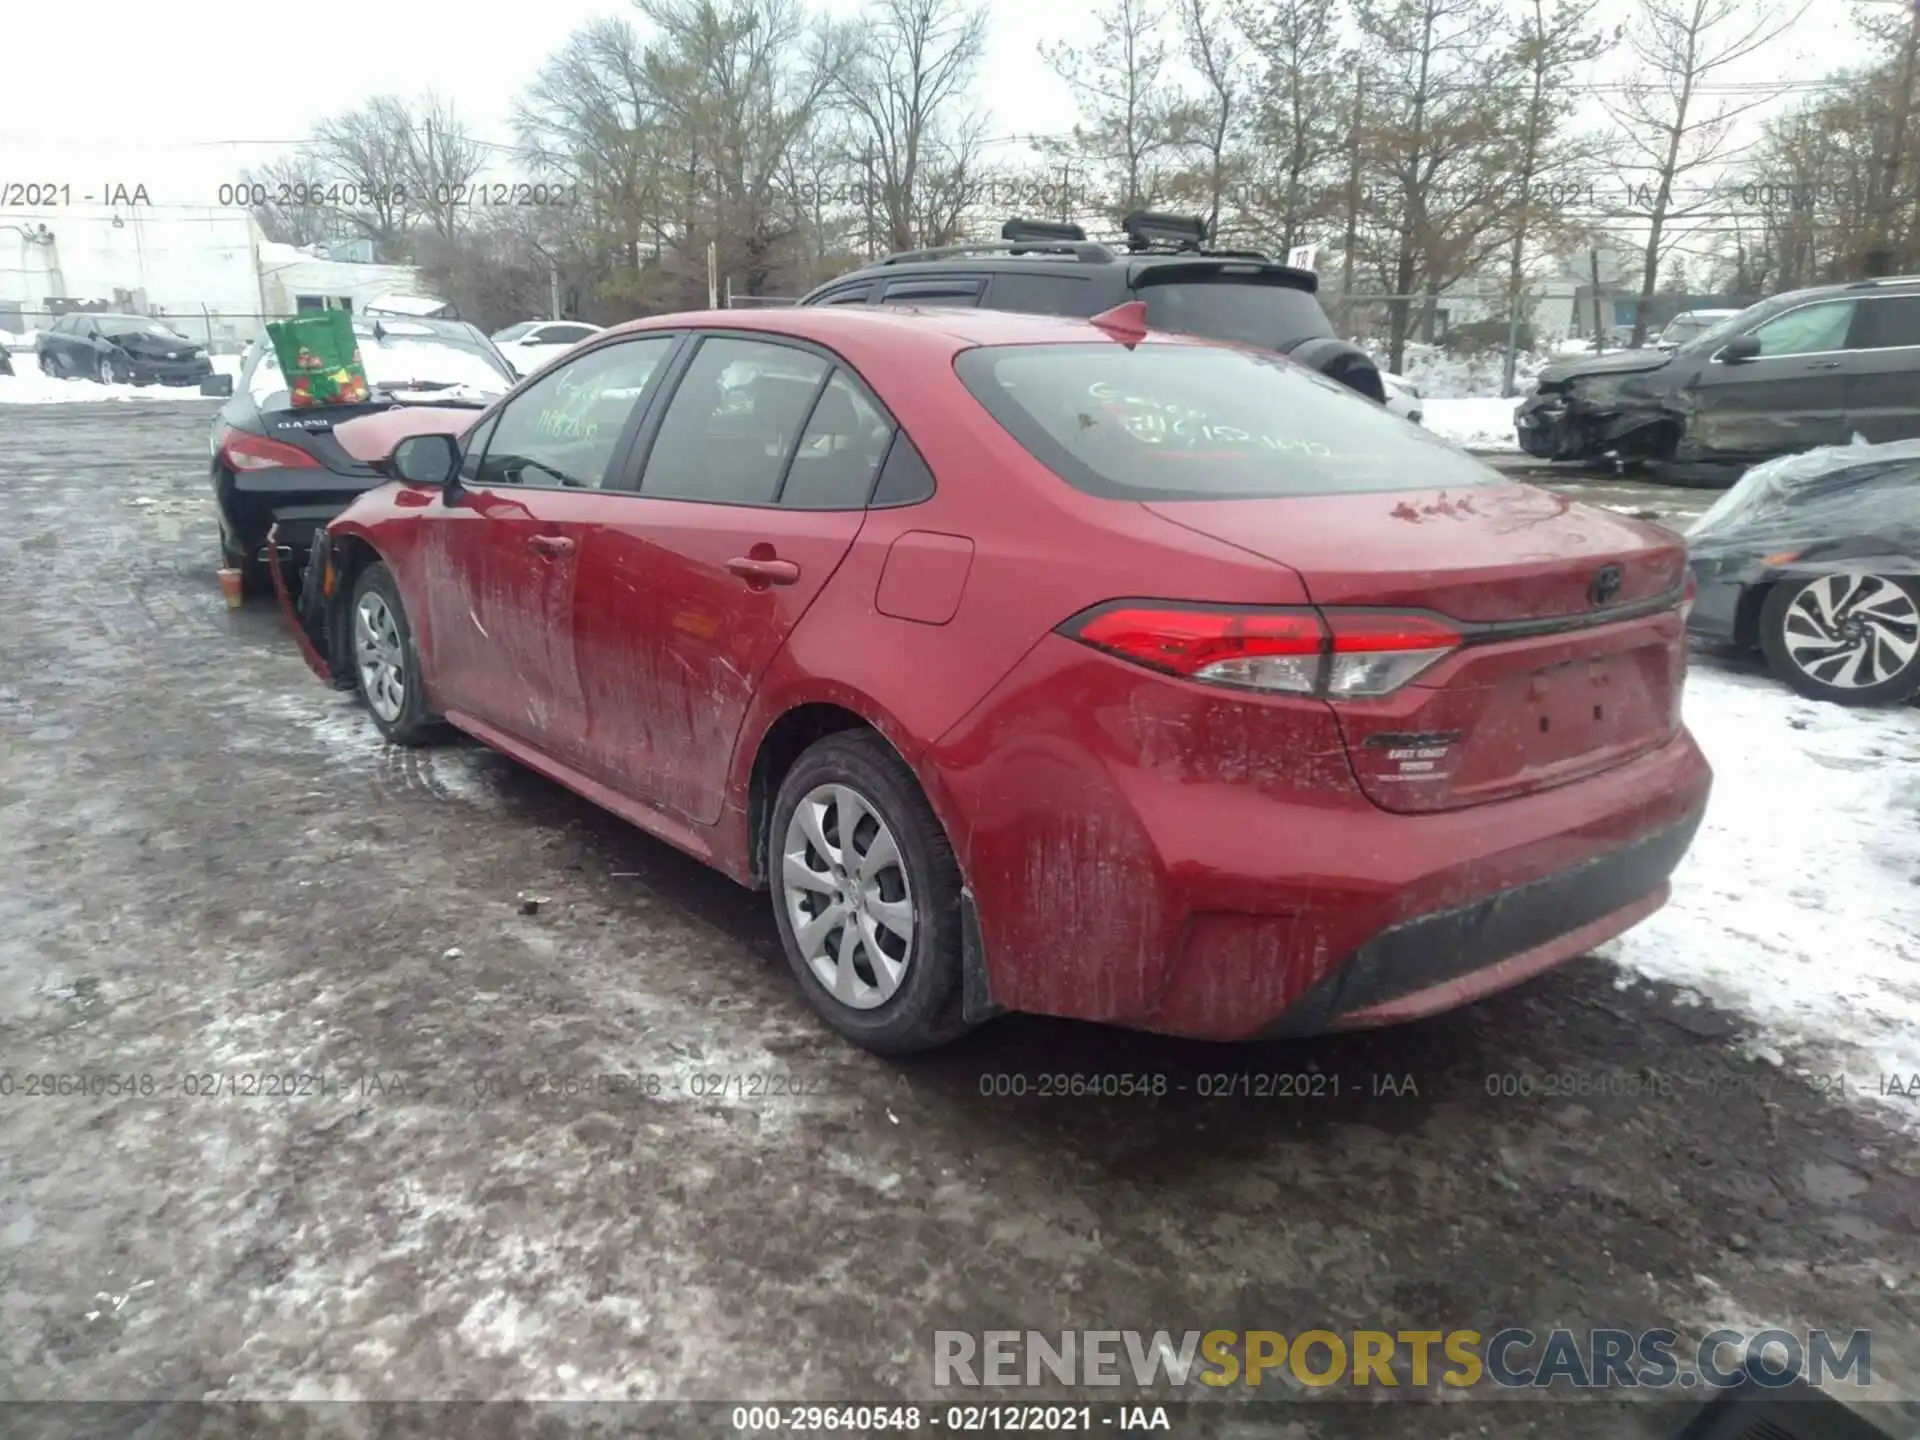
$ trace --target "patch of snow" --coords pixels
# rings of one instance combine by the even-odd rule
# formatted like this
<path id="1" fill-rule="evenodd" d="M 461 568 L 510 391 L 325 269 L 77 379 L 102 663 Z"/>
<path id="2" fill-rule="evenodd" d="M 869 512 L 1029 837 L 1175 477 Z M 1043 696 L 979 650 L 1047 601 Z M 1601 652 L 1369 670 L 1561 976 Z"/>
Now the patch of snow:
<path id="1" fill-rule="evenodd" d="M 1423 407 L 1424 424 L 1428 430 L 1462 448 L 1491 451 L 1515 452 L 1519 449 L 1514 422 L 1517 399 L 1494 396 L 1475 398 L 1426 398 Z"/>
<path id="2" fill-rule="evenodd" d="M 0 404 L 96 403 L 106 401 L 217 401 L 200 395 L 197 386 L 107 384 L 85 379 L 55 379 L 42 373 L 32 352 L 13 357 L 14 376 L 0 375 Z M 239 356 L 213 356 L 212 363 L 215 374 L 239 375 Z"/>
<path id="3" fill-rule="evenodd" d="M 1908 1093 L 1880 1094 L 1884 1080 L 1920 1075 L 1920 709 L 1853 710 L 1801 699 L 1769 677 L 1738 674 L 1700 664 L 1688 677 L 1686 720 L 1715 770 L 1714 789 L 1701 830 L 1677 872 L 1670 904 L 1603 950 L 1628 972 L 1691 989 L 1753 1024 L 1752 1052 L 1816 1075 L 1846 1074 L 1848 1092 L 1920 1129 L 1920 1107 Z"/>
<path id="4" fill-rule="evenodd" d="M 1438 345 L 1410 341 L 1398 374 L 1418 388 L 1424 399 L 1459 399 L 1499 395 L 1503 376 L 1504 352 L 1498 349 L 1467 355 L 1456 354 Z M 1532 389 L 1536 375 L 1552 356 L 1523 351 L 1516 358 L 1515 386 L 1522 395 Z"/>

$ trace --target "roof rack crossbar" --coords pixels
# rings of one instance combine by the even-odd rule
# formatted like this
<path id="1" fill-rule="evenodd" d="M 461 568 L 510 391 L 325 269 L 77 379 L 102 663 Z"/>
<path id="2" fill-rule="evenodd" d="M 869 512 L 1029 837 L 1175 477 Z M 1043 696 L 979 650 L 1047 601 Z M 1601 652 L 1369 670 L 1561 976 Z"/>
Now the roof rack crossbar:
<path id="1" fill-rule="evenodd" d="M 932 261 L 975 255 L 1002 254 L 1018 255 L 1025 254 L 1067 256 L 1080 263 L 1106 263 L 1116 258 L 1112 250 L 1096 242 L 1053 242 L 1027 240 L 1016 242 L 973 242 L 889 254 L 879 261 L 882 266 Z"/>

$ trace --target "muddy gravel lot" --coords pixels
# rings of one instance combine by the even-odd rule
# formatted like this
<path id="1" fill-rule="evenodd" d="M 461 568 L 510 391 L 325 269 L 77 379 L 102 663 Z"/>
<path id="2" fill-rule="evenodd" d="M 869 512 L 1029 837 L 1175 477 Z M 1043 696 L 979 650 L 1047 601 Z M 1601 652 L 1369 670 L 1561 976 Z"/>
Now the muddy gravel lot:
<path id="1" fill-rule="evenodd" d="M 0 1315 L 0 1399 L 49 1400 L 979 1400 L 932 1388 L 935 1329 L 1497 1329 L 1507 1325 L 1872 1330 L 1876 1378 L 1920 1375 L 1920 1164 L 1910 1139 L 1743 1055 L 1739 1022 L 1584 961 L 1463 1013 L 1372 1036 L 1221 1049 L 1041 1020 L 1002 1019 L 950 1052 L 900 1065 L 860 1054 L 814 1023 L 781 960 L 768 904 L 485 749 L 387 750 L 352 701 L 315 682 L 269 608 L 222 605 L 206 474 L 208 403 L 0 409 Z M 1256 1420 L 1225 1398 L 1193 1426 L 1303 1436 L 1672 1433 L 1651 1407 L 1532 1401 L 1373 1405 L 1271 1379 L 1261 1393 L 1300 1401 Z M 1054 1075 L 1165 1076 L 1158 1097 L 1043 1096 Z M 1217 1097 L 1228 1077 L 1317 1074 L 1314 1098 Z M 1580 1099 L 1501 1095 L 1504 1076 L 1600 1076 Z M 1685 1081 L 1668 1099 L 1619 1082 L 1650 1070 Z"/>

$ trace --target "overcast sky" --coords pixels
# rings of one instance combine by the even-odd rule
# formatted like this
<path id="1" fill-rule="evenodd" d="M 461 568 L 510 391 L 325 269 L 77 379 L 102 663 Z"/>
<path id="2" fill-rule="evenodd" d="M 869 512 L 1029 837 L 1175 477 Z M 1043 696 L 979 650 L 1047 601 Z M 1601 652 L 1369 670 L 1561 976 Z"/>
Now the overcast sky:
<path id="1" fill-rule="evenodd" d="M 596 15 L 633 13 L 623 0 L 511 0 L 495 9 L 450 6 L 443 0 L 391 0 L 345 8 L 288 3 L 222 7 L 219 24 L 209 23 L 212 5 L 166 5 L 147 0 L 0 0 L 8 61 L 0 65 L 0 184 L 35 182 L 72 185 L 75 199 L 111 184 L 144 185 L 155 204 L 214 204 L 218 186 L 285 147 L 266 142 L 298 140 L 320 119 L 382 92 L 414 95 L 430 86 L 446 97 L 483 138 L 506 140 L 506 113 L 537 67 L 578 26 Z M 1091 7 L 1037 0 L 990 0 L 990 53 L 979 91 L 997 136 L 1065 131 L 1076 119 L 1072 96 L 1039 56 L 1042 40 L 1085 38 Z M 1728 79 L 1809 81 L 1858 57 L 1849 0 L 1808 0 L 1805 16 L 1770 52 Z M 860 0 L 832 0 L 836 14 L 857 12 Z M 1019 150 L 1003 145 L 994 158 L 1014 159 Z M 1628 0 L 1607 0 L 1610 5 L 1626 16 Z"/>

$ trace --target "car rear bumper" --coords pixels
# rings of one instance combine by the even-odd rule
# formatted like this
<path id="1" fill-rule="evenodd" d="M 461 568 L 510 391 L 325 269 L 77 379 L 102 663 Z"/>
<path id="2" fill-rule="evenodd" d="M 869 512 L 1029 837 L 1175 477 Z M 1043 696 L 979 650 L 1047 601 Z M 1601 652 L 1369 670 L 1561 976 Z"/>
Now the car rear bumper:
<path id="1" fill-rule="evenodd" d="M 1285 1012 L 1270 1034 L 1309 1034 L 1398 1023 L 1444 1011 L 1521 982 L 1619 935 L 1658 909 L 1669 895 L 1669 878 L 1690 845 L 1704 811 L 1695 811 L 1680 822 L 1565 871 L 1388 927 L 1354 951 L 1318 985 Z"/>
<path id="2" fill-rule="evenodd" d="M 270 471 L 233 475 L 214 465 L 213 480 L 226 531 L 232 543 L 252 558 L 266 558 L 267 531 L 278 526 L 278 545 L 298 559 L 308 554 L 315 532 L 336 518 L 357 496 L 385 482 L 377 478 L 345 476 L 322 470 Z"/>
<path id="3" fill-rule="evenodd" d="M 1656 910 L 1705 808 L 1712 772 L 1689 733 L 1600 773 L 1516 798 L 1415 815 L 1385 812 L 1362 795 L 1328 705 L 1209 694 L 1204 687 L 1160 680 L 1050 637 L 922 765 L 974 895 L 992 1005 L 1219 1041 L 1389 1023 L 1466 1002 L 1578 955 Z M 1073 723 L 1072 714 L 1097 716 L 1092 729 Z"/>

